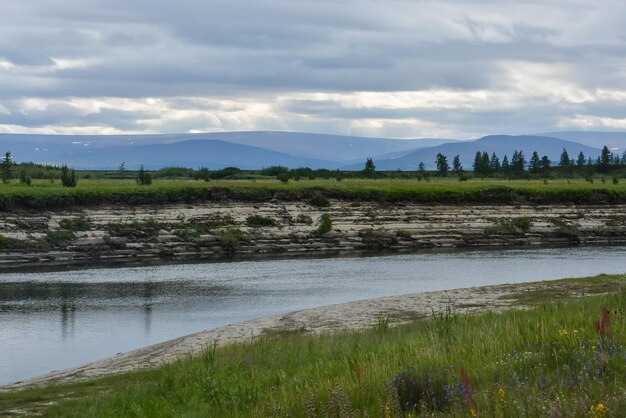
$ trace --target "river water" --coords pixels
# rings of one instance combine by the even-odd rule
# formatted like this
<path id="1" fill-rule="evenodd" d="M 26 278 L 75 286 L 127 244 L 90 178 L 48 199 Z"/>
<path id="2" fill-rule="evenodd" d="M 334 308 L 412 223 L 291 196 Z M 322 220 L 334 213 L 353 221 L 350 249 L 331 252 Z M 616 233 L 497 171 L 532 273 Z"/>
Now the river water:
<path id="1" fill-rule="evenodd" d="M 370 257 L 309 259 L 188 264 L 125 268 L 109 268 L 37 273 L 0 273 L 0 384 L 7 383 L 84 363 L 191 333 L 245 320 L 307 308 L 377 297 L 466 287 L 626 272 L 626 247 L 576 247 L 565 248 L 518 249 L 394 255 Z"/>

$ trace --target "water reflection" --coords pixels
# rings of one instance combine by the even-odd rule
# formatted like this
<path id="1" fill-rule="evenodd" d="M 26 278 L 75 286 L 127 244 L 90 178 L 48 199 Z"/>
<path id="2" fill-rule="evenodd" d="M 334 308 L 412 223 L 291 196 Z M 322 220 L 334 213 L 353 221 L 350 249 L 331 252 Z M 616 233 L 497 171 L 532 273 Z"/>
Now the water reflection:
<path id="1" fill-rule="evenodd" d="M 65 302 L 61 304 L 61 333 L 63 340 L 67 340 L 68 333 L 73 335 L 75 327 L 76 307 L 74 304 L 69 304 Z"/>

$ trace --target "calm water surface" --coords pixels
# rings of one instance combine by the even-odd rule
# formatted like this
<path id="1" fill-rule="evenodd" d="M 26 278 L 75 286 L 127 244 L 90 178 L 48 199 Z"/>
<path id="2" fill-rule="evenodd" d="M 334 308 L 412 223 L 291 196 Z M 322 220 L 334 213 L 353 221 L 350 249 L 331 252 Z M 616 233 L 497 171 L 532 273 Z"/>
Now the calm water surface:
<path id="1" fill-rule="evenodd" d="M 626 247 L 583 247 L 572 248 L 453 252 L 354 258 L 334 258 L 175 265 L 148 267 L 102 269 L 41 273 L 0 273 L 0 384 L 14 381 L 69 367 L 187 334 L 239 321 L 307 308 L 376 297 L 466 287 L 626 272 Z"/>

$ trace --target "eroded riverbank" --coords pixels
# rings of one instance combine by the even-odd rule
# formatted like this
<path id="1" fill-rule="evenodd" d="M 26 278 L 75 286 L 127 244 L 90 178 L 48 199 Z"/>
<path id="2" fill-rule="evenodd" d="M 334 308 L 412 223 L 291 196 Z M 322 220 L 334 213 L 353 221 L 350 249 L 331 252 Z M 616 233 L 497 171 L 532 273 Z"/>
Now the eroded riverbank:
<path id="1" fill-rule="evenodd" d="M 241 258 L 332 255 L 382 251 L 418 251 L 422 249 L 508 246 L 597 244 L 626 243 L 626 205 L 548 205 L 433 205 L 397 203 L 391 206 L 374 202 L 331 201 L 329 207 L 317 207 L 305 202 L 225 202 L 206 204 L 123 207 L 85 207 L 73 210 L 34 212 L 7 212 L 0 214 L 0 233 L 4 238 L 0 255 L 0 269 L 85 265 L 142 264 L 158 261 L 214 260 Z M 331 231 L 320 233 L 321 214 L 328 214 L 332 223 Z"/>

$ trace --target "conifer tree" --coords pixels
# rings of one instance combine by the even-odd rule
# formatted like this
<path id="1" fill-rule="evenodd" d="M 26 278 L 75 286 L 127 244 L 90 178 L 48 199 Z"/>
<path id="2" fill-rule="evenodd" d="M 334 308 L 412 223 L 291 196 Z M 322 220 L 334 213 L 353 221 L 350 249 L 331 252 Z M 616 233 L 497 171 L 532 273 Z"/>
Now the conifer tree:
<path id="1" fill-rule="evenodd" d="M 3 183 L 8 184 L 14 176 L 13 169 L 13 163 L 12 158 L 10 152 L 6 152 L 5 155 L 0 164 L 0 169 Z"/>

